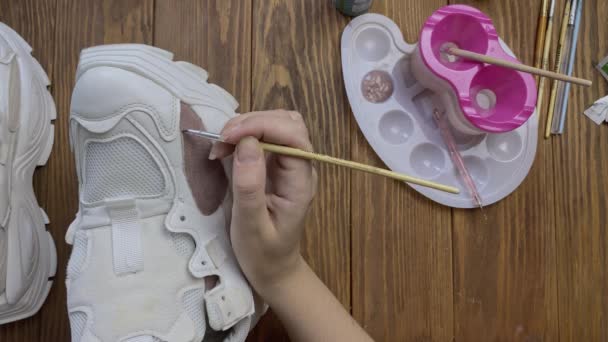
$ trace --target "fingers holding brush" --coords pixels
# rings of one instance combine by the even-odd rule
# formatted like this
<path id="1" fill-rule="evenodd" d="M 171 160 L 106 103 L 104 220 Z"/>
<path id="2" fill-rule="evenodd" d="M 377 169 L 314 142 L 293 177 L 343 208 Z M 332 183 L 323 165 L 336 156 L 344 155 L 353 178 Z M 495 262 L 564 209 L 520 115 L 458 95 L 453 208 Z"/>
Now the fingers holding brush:
<path id="1" fill-rule="evenodd" d="M 252 137 L 258 140 L 263 150 L 269 153 L 276 154 L 277 166 L 287 172 L 292 171 L 300 174 L 305 171 L 308 175 L 312 168 L 311 161 L 318 161 L 387 177 L 451 193 L 458 194 L 460 190 L 456 187 L 446 185 L 416 177 L 352 161 L 312 152 L 312 146 L 305 123 L 299 113 L 279 110 L 264 112 L 258 112 L 246 114 L 239 118 L 232 119 L 219 134 L 201 131 L 188 131 L 188 133 L 197 135 L 226 144 L 215 144 L 209 156 L 210 159 L 221 158 L 228 156 L 233 152 L 233 148 L 227 145 L 237 145 L 244 137 Z"/>
<path id="2" fill-rule="evenodd" d="M 210 159 L 223 158 L 233 153 L 237 144 L 246 137 L 252 137 L 264 142 L 310 152 L 312 148 L 308 131 L 301 114 L 293 111 L 279 110 L 264 111 L 247 113 L 234 118 L 227 123 L 220 134 L 223 141 L 215 144 L 210 154 Z M 275 196 L 275 200 L 287 200 L 287 202 L 307 202 L 316 190 L 314 184 L 315 173 L 309 160 L 281 154 L 269 153 L 267 157 L 269 182 L 268 187 L 269 192 Z"/>
<path id="3" fill-rule="evenodd" d="M 210 159 L 223 158 L 233 153 L 235 144 L 241 139 L 247 136 L 252 136 L 261 141 L 301 149 L 307 151 L 312 151 L 312 145 L 309 138 L 308 131 L 302 117 L 298 112 L 282 110 L 271 110 L 266 111 L 246 113 L 232 119 L 225 125 L 221 133 L 222 138 L 227 143 L 216 143 L 212 149 L 210 155 Z"/>

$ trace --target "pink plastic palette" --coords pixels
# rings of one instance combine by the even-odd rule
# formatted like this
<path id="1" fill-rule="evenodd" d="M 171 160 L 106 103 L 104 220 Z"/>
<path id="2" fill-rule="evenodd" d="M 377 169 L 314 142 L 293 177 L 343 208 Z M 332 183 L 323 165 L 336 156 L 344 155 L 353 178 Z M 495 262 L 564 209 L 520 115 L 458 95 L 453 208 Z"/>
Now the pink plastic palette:
<path id="1" fill-rule="evenodd" d="M 450 47 L 456 47 L 497 58 L 520 63 L 517 59 L 511 55 L 503 48 L 492 22 L 484 13 L 472 7 L 463 5 L 450 5 L 438 9 L 427 19 L 421 31 L 419 43 L 412 60 L 416 78 L 427 87 L 436 91 L 452 91 L 456 96 L 460 110 L 449 118 L 460 130 L 474 134 L 486 132 L 499 133 L 511 131 L 525 123 L 535 110 L 537 92 L 535 80 L 532 75 L 514 70 L 459 58 L 445 52 Z"/>
<path id="2" fill-rule="evenodd" d="M 490 128 L 480 128 L 468 120 L 461 108 L 461 98 L 478 112 L 489 111 L 485 113 L 473 113 L 496 127 L 513 120 L 504 118 L 524 117 L 529 109 L 527 103 L 536 96 L 526 90 L 519 115 L 513 114 L 516 110 L 506 110 L 503 95 L 511 96 L 512 92 L 502 89 L 508 85 L 483 77 L 487 66 L 439 54 L 437 63 L 455 63 L 451 75 L 464 75 L 460 81 L 456 78 L 459 94 L 443 74 L 431 71 L 424 62 L 415 63 L 418 46 L 406 43 L 398 27 L 389 18 L 376 14 L 366 14 L 353 19 L 343 32 L 341 45 L 343 74 L 347 93 L 356 121 L 373 149 L 390 169 L 430 179 L 461 188 L 461 194 L 450 194 L 413 185 L 414 189 L 436 202 L 452 207 L 469 208 L 477 207 L 452 161 L 433 116 L 434 109 L 441 111 L 450 119 L 447 123 L 466 167 L 486 206 L 503 198 L 516 189 L 528 173 L 534 159 L 537 141 L 537 117 L 532 109 L 527 120 L 496 133 Z M 495 50 L 499 48 L 511 58 L 515 58 L 510 49 L 496 36 Z M 446 42 L 471 50 L 466 40 L 453 38 Z M 525 86 L 530 86 L 524 77 L 519 76 Z M 455 32 L 468 32 L 456 26 Z M 495 72 L 494 77 L 503 77 Z M 478 90 L 474 85 L 483 85 Z M 508 103 L 514 99 L 506 98 Z"/>

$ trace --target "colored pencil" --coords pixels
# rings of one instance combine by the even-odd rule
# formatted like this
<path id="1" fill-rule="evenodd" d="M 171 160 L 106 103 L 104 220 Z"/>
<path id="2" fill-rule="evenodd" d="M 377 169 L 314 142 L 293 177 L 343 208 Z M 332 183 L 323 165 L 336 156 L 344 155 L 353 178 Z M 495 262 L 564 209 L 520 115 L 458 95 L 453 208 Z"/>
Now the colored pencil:
<path id="1" fill-rule="evenodd" d="M 567 70 L 567 74 L 571 75 L 573 71 L 574 63 L 577 49 L 578 37 L 580 28 L 583 6 L 583 0 L 578 0 L 576 11 L 576 15 L 575 19 L 572 37 L 572 41 L 570 45 L 569 57 Z M 566 116 L 569 101 L 570 83 L 565 83 L 562 97 L 563 99 L 562 104 L 560 110 L 557 129 L 553 131 L 553 133 L 560 134 L 564 133 Z"/>
<path id="2" fill-rule="evenodd" d="M 571 5 L 565 39 L 559 69 L 562 72 L 567 73 L 571 48 L 573 30 L 576 13 L 576 7 L 578 3 L 578 0 L 571 0 Z M 553 109 L 551 125 L 551 134 L 557 129 L 559 117 L 563 102 L 563 98 L 564 82 L 557 82 L 555 102 Z"/>
<path id="3" fill-rule="evenodd" d="M 566 3 L 565 9 L 563 15 L 561 26 L 559 39 L 556 51 L 556 55 L 554 63 L 555 72 L 560 72 L 562 65 L 562 56 L 563 56 L 566 39 L 568 24 L 570 17 L 570 9 L 573 1 L 569 0 Z M 557 93 L 558 83 L 556 79 L 552 83 L 550 95 L 548 111 L 546 124 L 545 129 L 545 138 L 548 138 L 551 134 L 551 128 L 554 112 Z"/>

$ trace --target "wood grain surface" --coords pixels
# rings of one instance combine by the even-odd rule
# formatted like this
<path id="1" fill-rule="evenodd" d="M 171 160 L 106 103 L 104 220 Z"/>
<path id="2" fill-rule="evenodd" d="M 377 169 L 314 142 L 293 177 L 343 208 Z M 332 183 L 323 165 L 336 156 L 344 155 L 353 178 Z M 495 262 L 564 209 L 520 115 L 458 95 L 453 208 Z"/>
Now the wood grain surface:
<path id="1" fill-rule="evenodd" d="M 346 159 L 350 158 L 350 136 L 349 131 L 351 116 L 348 112 L 349 106 L 342 83 L 339 47 L 340 32 L 348 21 L 334 10 L 329 1 L 291 0 L 254 1 L 252 27 L 253 54 L 252 59 L 252 110 L 279 109 L 297 110 L 302 114 L 309 129 L 312 143 L 316 152 Z M 351 298 L 350 199 L 350 172 L 346 169 L 325 164 L 317 164 L 319 179 L 318 192 L 308 218 L 302 246 L 303 253 L 311 266 L 345 306 L 349 309 Z M 255 336 L 256 341 L 275 341 L 288 340 L 285 333 L 263 327 L 264 332 Z"/>
<path id="2" fill-rule="evenodd" d="M 572 87 L 565 135 L 538 141 L 536 159 L 526 179 L 514 193 L 498 203 L 479 211 L 450 209 L 426 199 L 405 184 L 328 165 L 319 165 L 319 190 L 307 222 L 303 248 L 304 256 L 342 303 L 377 341 L 608 341 L 608 199 L 608 126 L 597 126 L 580 113 L 596 99 L 607 94 L 606 82 L 593 67 L 608 51 L 608 3 L 601 0 L 586 0 L 574 74 L 594 81 L 593 88 Z M 34 317 L 0 327 L 0 341 L 68 341 L 70 336 L 64 280 L 70 248 L 64 241 L 65 232 L 77 210 L 77 188 L 72 155 L 69 148 L 67 118 L 79 51 L 85 47 L 107 43 L 133 42 L 152 44 L 174 52 L 176 59 L 195 63 L 209 71 L 209 80 L 228 90 L 239 100 L 241 112 L 278 108 L 297 110 L 303 114 L 316 152 L 383 167 L 354 121 L 343 86 L 340 53 L 341 32 L 350 20 L 336 11 L 329 0 L 82 0 L 0 0 L 0 20 L 15 29 L 32 45 L 35 55 L 50 76 L 58 113 L 55 144 L 49 163 L 35 173 L 34 188 L 52 223 L 48 227 L 58 247 L 58 270 L 53 288 L 42 310 Z M 540 0 L 528 1 L 461 0 L 452 2 L 471 4 L 491 16 L 500 35 L 524 63 L 532 64 Z M 376 0 L 371 10 L 395 20 L 407 42 L 415 42 L 424 19 L 448 0 Z M 286 341 L 290 339 L 272 312 L 265 316 L 250 336 L 249 341 Z M 565 0 L 557 0 L 556 13 L 557 33 Z M 541 111 L 539 133 L 544 125 L 545 113 Z"/>
<path id="3" fill-rule="evenodd" d="M 544 128 L 545 114 L 539 118 L 539 141 L 534 163 L 526 179 L 512 195 L 483 211 L 487 217 L 486 221 L 480 211 L 453 210 L 454 302 L 455 340 L 467 341 L 477 339 L 488 341 L 554 341 L 558 339 L 558 323 L 556 290 L 555 237 L 554 233 L 555 213 L 554 178 L 546 176 L 553 174 L 552 150 L 550 142 L 540 138 L 540 133 Z M 494 19 L 497 32 L 525 64 L 532 64 L 536 33 L 534 29 L 526 30 L 521 28 L 535 28 L 541 3 L 524 1 L 504 2 L 471 1 L 466 3 L 476 6 Z M 509 20 L 498 20 L 502 17 Z"/>
<path id="4" fill-rule="evenodd" d="M 554 229 L 556 241 L 557 268 L 557 299 L 559 310 L 559 338 L 565 341 L 608 341 L 608 128 L 605 123 L 599 127 L 580 113 L 597 99 L 608 94 L 607 82 L 594 67 L 608 52 L 607 27 L 608 2 L 599 0 L 585 2 L 574 73 L 593 80 L 593 89 L 572 88 L 565 136 L 551 140 L 553 149 L 556 223 Z"/>
<path id="5" fill-rule="evenodd" d="M 446 341 L 451 339 L 453 334 L 453 311 L 451 229 L 451 210 L 420 195 L 406 184 L 361 173 L 352 172 L 351 199 L 352 242 L 353 315 L 377 341 L 392 341 L 405 340 L 420 341 L 435 340 Z M 406 41 L 415 42 L 420 28 L 428 16 L 445 2 L 436 0 L 422 1 L 410 0 L 376 1 L 372 10 L 389 17 L 401 28 Z M 380 166 L 381 162 L 354 122 L 350 127 L 353 136 L 352 151 L 353 160 Z M 381 115 L 384 113 L 368 113 L 372 115 Z"/>

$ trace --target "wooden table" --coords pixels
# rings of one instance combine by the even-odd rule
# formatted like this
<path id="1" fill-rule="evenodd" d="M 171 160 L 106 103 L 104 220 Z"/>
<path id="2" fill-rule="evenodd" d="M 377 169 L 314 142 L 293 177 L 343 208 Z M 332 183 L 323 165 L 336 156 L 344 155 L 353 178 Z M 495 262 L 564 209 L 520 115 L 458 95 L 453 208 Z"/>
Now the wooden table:
<path id="1" fill-rule="evenodd" d="M 586 0 L 574 74 L 594 80 L 593 88 L 573 87 L 565 136 L 539 141 L 536 159 L 528 176 L 511 196 L 485 209 L 486 221 L 478 210 L 454 210 L 429 201 L 405 184 L 331 166 L 320 166 L 320 189 L 308 221 L 303 249 L 310 264 L 365 329 L 378 341 L 608 341 L 608 197 L 608 126 L 598 127 L 580 114 L 594 100 L 606 94 L 606 83 L 593 66 L 608 50 L 608 1 Z M 59 262 L 56 281 L 44 307 L 35 317 L 0 327 L 0 341 L 64 341 L 70 339 L 64 280 L 70 248 L 63 237 L 77 210 L 77 189 L 73 158 L 68 146 L 68 112 L 79 50 L 97 44 L 135 42 L 151 44 L 174 52 L 177 58 L 197 63 L 209 71 L 211 80 L 231 92 L 240 102 L 240 111 L 284 108 L 297 110 L 304 114 L 316 150 L 330 155 L 383 166 L 355 124 L 344 90 L 340 61 L 340 35 L 348 20 L 333 9 L 330 0 L 210 0 L 206 1 L 130 0 L 126 1 L 0 0 L 0 20 L 17 29 L 34 48 L 34 54 L 49 73 L 58 110 L 55 145 L 49 163 L 35 174 L 35 189 L 51 220 L 49 227 L 57 243 Z M 532 61 L 540 1 L 490 1 L 465 1 L 490 14 L 501 36 L 526 64 Z M 423 21 L 447 0 L 376 0 L 372 10 L 394 19 L 408 42 L 414 42 Z M 287 339 L 281 324 L 269 313 L 249 340 L 279 341 Z M 558 27 L 564 0 L 558 0 L 556 19 Z"/>

